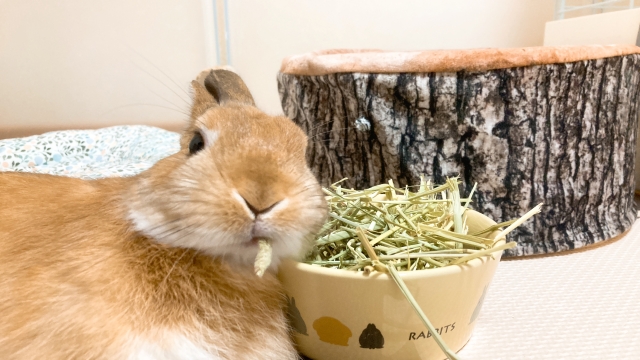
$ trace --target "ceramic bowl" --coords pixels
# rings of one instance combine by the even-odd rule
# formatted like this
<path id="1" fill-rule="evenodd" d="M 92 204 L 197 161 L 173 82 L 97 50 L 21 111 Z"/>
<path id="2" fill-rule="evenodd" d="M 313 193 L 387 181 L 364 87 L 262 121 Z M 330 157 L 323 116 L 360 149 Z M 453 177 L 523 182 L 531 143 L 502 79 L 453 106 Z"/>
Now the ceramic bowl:
<path id="1" fill-rule="evenodd" d="M 286 260 L 281 265 L 279 277 L 284 285 L 289 301 L 288 311 L 300 352 L 315 360 L 358 359 L 374 360 L 379 359 L 445 359 L 444 355 L 409 303 L 394 282 L 387 274 L 374 272 L 367 276 L 360 272 L 327 268 Z M 410 272 L 401 272 L 402 278 L 424 312 L 450 348 L 457 352 L 468 342 L 502 253 L 497 252 L 492 255 L 478 258 L 465 264 Z M 496 224 L 490 218 L 469 209 L 466 214 L 470 234 Z M 492 238 L 496 236 L 495 232 L 487 237 Z"/>

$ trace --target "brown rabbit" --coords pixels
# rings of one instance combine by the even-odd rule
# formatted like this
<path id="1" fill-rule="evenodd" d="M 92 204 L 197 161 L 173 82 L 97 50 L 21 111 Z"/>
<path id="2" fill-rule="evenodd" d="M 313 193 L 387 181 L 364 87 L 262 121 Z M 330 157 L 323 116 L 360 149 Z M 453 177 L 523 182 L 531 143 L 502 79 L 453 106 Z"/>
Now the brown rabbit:
<path id="1" fill-rule="evenodd" d="M 257 238 L 268 238 L 272 243 L 274 264 L 279 258 L 301 256 L 310 246 L 312 236 L 324 222 L 328 210 L 320 187 L 305 163 L 306 137 L 288 118 L 267 115 L 257 109 L 246 86 L 234 72 L 214 69 L 192 83 L 194 94 L 190 123 L 181 138 L 181 150 L 135 177 L 88 180 L 24 173 L 0 173 L 0 359 L 297 359 L 283 311 L 286 300 L 272 271 L 260 279 L 252 271 L 257 251 Z"/>

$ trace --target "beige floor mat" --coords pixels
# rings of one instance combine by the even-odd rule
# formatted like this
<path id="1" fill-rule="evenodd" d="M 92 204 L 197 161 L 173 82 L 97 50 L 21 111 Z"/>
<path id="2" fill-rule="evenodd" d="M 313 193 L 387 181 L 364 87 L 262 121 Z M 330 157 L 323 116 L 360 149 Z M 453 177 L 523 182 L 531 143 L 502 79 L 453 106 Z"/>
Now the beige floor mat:
<path id="1" fill-rule="evenodd" d="M 519 359 L 640 359 L 640 222 L 636 221 L 631 230 L 623 237 L 606 245 L 589 250 L 563 255 L 501 262 L 486 298 L 474 333 L 468 344 L 459 353 L 462 359 L 476 360 Z"/>

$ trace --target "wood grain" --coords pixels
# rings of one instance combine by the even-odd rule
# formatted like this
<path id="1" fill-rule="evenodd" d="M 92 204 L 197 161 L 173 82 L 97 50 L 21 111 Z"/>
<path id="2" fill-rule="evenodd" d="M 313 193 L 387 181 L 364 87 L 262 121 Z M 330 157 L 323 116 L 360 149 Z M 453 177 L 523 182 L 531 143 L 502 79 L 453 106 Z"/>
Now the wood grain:
<path id="1" fill-rule="evenodd" d="M 476 181 L 478 186 L 473 207 L 498 222 L 519 217 L 540 202 L 544 202 L 543 212 L 511 234 L 511 239 L 518 242 L 518 246 L 507 252 L 506 257 L 550 253 L 578 248 L 612 238 L 629 229 L 637 215 L 633 199 L 640 73 L 640 55 L 634 54 L 603 59 L 475 72 L 370 74 L 362 73 L 343 73 L 314 76 L 278 74 L 278 85 L 284 112 L 311 136 L 306 159 L 323 186 L 347 176 L 349 186 L 361 188 L 393 180 L 401 185 L 418 183 L 421 173 L 442 184 L 446 177 L 460 176 L 462 192 L 469 192 Z M 369 131 L 357 131 L 353 121 L 362 116 L 372 123 Z"/>

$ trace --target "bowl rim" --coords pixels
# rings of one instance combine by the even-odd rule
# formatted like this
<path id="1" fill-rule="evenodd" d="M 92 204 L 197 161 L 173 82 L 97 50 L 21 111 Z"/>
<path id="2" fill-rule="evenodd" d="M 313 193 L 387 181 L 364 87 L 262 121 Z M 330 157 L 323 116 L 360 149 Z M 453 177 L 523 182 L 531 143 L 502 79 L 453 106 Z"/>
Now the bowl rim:
<path id="1" fill-rule="evenodd" d="M 427 269 L 412 271 L 399 271 L 400 277 L 404 279 L 411 279 L 444 276 L 463 272 L 465 269 L 483 267 L 490 259 L 492 255 L 499 261 L 503 255 L 503 250 L 496 252 L 473 259 L 465 263 L 456 265 L 450 265 L 434 269 Z M 391 277 L 388 274 L 379 272 L 373 272 L 369 275 L 365 275 L 364 272 L 339 269 L 327 268 L 315 265 L 304 263 L 293 259 L 285 258 L 281 263 L 287 267 L 292 267 L 299 271 L 323 276 L 344 278 L 361 279 L 386 279 Z M 485 215 L 468 208 L 468 211 L 489 221 L 494 224 L 498 224 Z M 503 245 L 507 240 L 502 239 L 494 245 Z M 490 235 L 497 236 L 497 230 Z M 278 272 L 282 272 L 282 266 Z"/>

